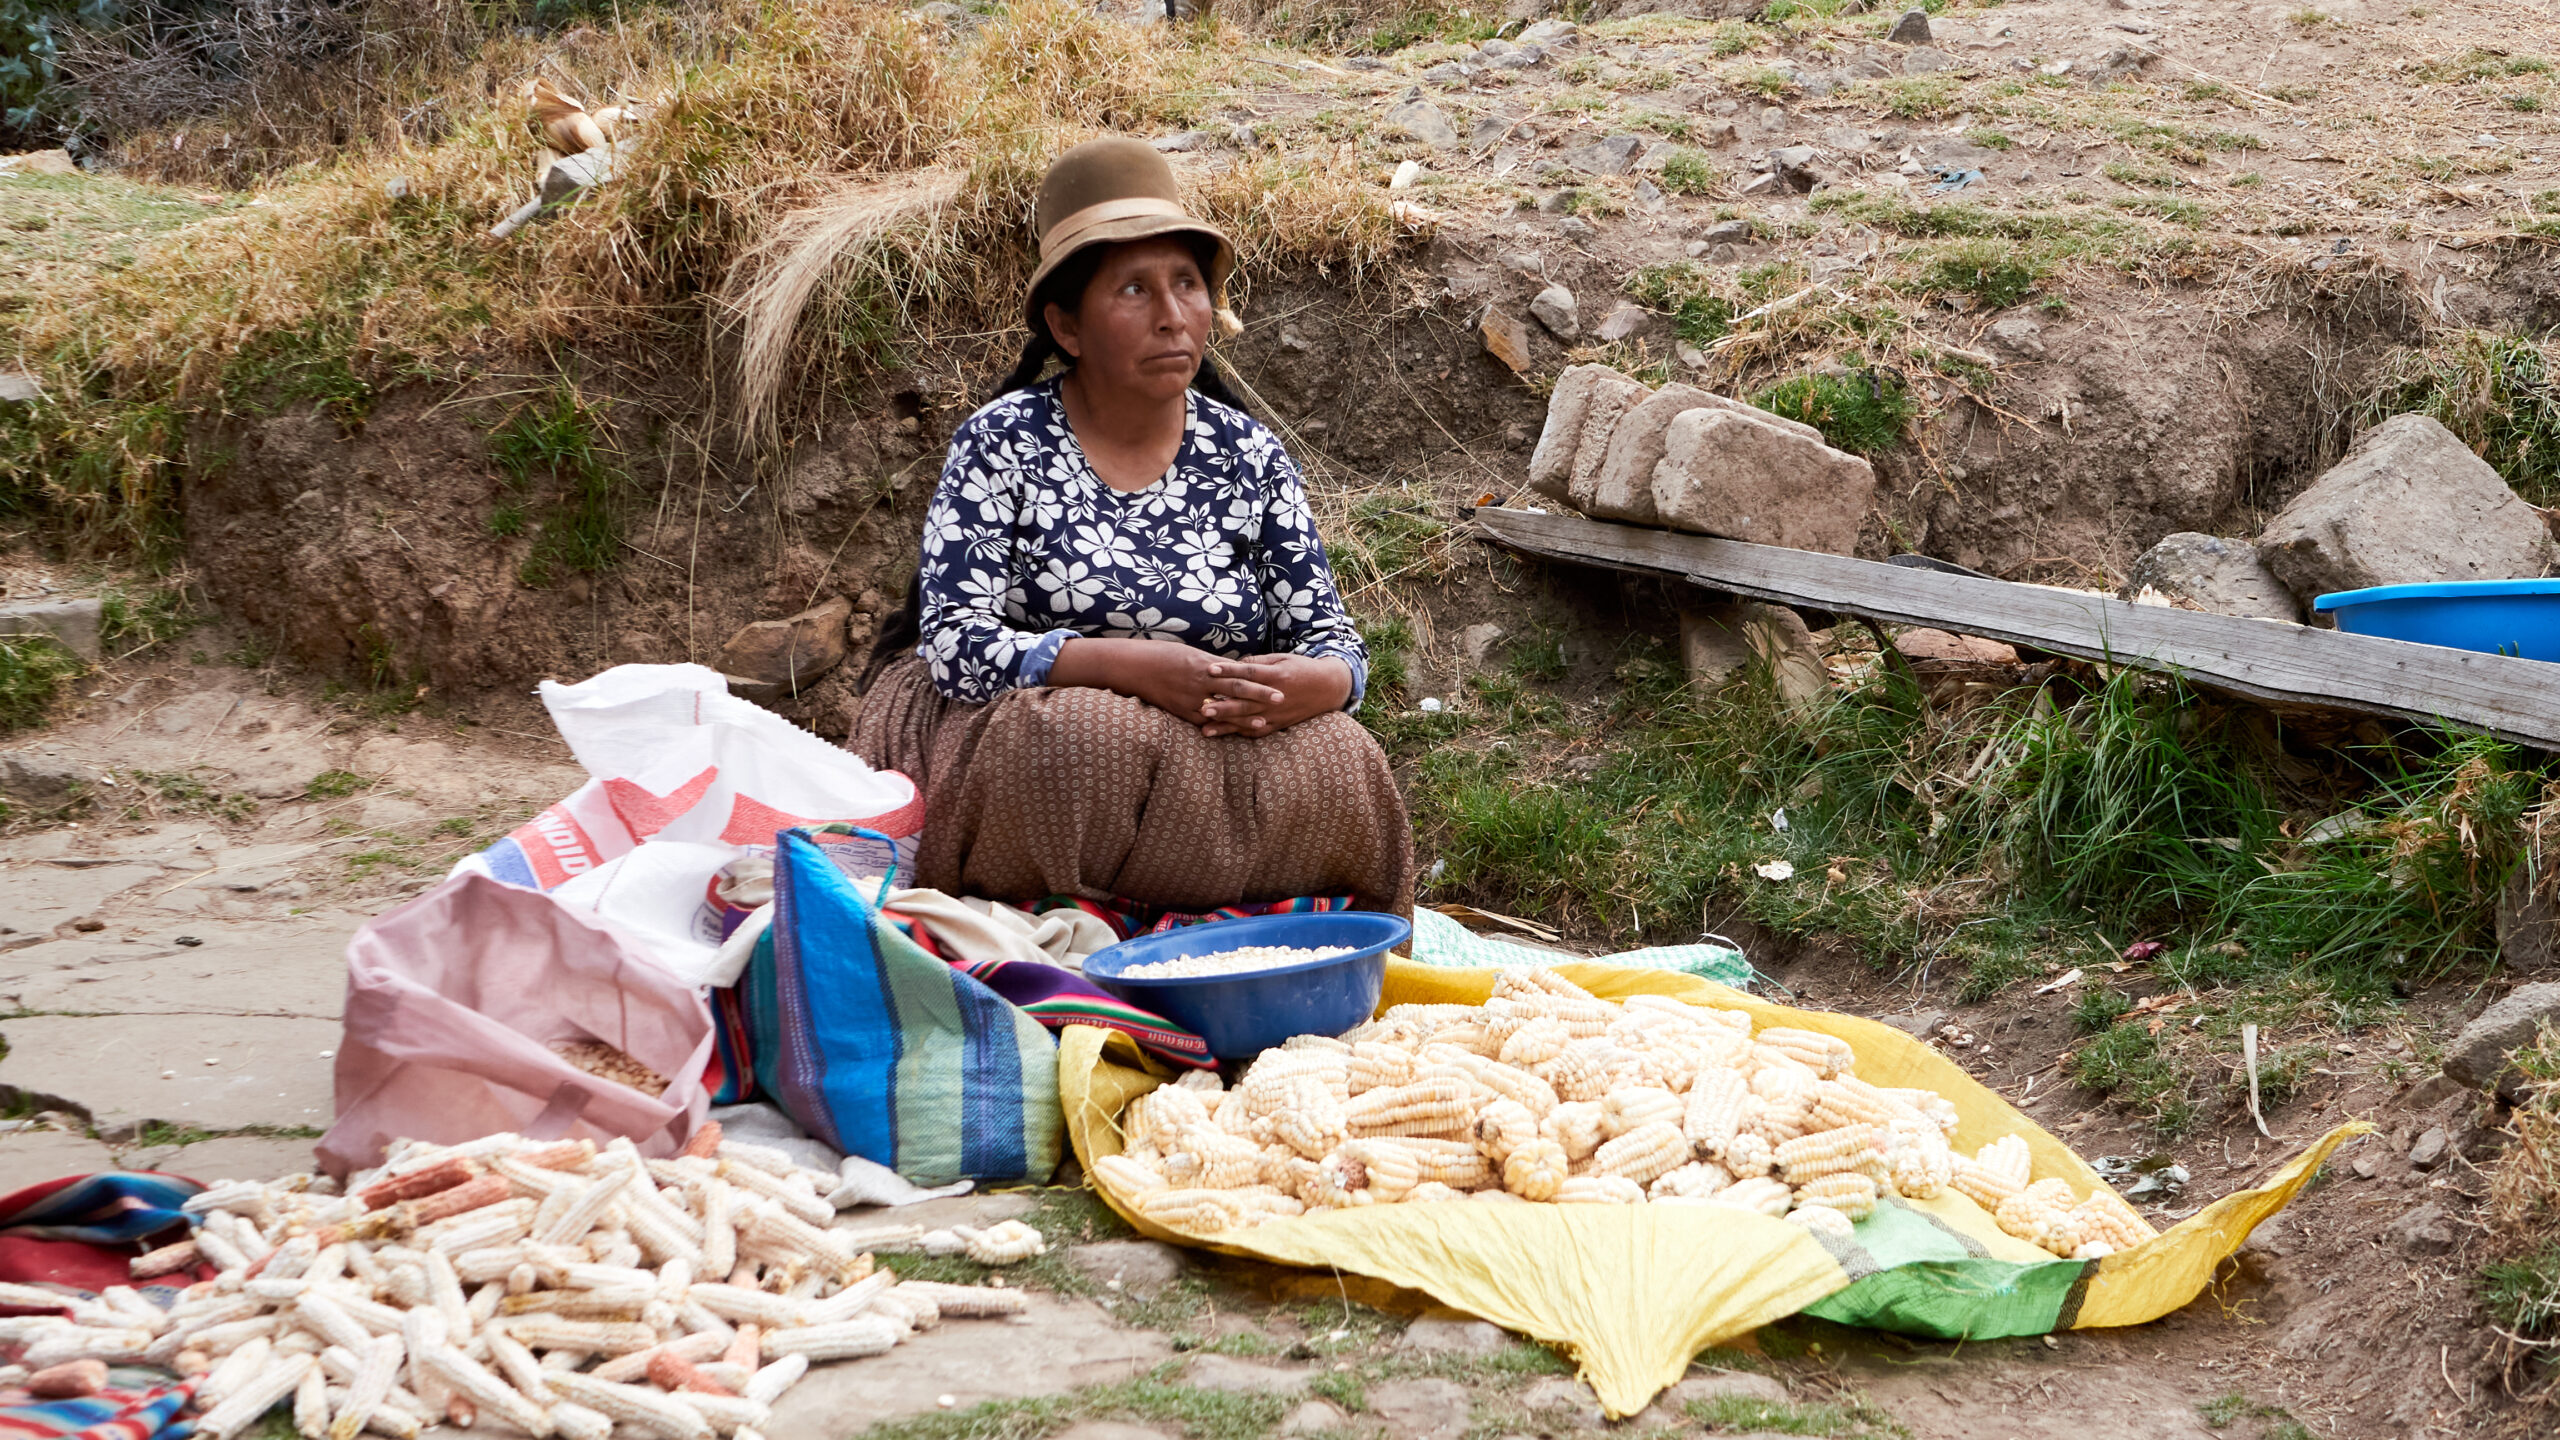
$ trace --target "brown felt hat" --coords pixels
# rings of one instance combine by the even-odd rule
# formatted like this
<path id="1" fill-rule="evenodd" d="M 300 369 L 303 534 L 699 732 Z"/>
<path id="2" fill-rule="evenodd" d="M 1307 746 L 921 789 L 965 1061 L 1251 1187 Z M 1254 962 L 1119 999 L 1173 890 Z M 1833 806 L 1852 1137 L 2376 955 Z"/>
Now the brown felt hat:
<path id="1" fill-rule="evenodd" d="M 1087 141 L 1066 151 L 1052 163 L 1043 180 L 1036 207 L 1040 262 L 1025 291 L 1025 320 L 1036 333 L 1046 326 L 1034 307 L 1041 284 L 1072 255 L 1089 247 L 1182 233 L 1204 235 L 1216 245 L 1206 274 L 1222 331 L 1235 326 L 1224 292 L 1235 263 L 1234 245 L 1221 230 L 1187 215 L 1169 163 L 1147 143 L 1122 136 Z"/>

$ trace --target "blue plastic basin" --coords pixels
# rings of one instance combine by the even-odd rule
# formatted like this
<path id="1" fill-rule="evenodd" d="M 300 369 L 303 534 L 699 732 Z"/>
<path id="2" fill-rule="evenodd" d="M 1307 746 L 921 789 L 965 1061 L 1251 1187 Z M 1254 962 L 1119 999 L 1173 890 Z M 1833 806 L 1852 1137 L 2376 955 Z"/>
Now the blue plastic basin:
<path id="1" fill-rule="evenodd" d="M 2340 631 L 2550 662 L 2560 662 L 2560 578 L 2383 586 L 2318 596 L 2313 609 L 2332 614 Z"/>
<path id="2" fill-rule="evenodd" d="M 1372 1017 L 1381 993 L 1387 952 L 1408 939 L 1412 925 L 1405 918 L 1371 911 L 1259 916 L 1201 924 L 1130 940 L 1087 956 L 1083 972 L 1105 990 L 1201 1035 L 1219 1059 L 1246 1059 L 1299 1034 L 1337 1035 Z M 1180 957 L 1265 945 L 1305 948 L 1351 946 L 1352 954 L 1243 974 L 1178 978 L 1124 979 L 1119 972 L 1129 967 Z"/>

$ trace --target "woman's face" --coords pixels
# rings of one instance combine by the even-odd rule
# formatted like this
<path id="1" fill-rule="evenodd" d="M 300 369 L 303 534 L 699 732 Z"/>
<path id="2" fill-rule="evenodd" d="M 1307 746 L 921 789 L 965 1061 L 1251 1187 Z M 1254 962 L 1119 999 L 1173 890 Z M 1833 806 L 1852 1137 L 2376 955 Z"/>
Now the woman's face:
<path id="1" fill-rule="evenodd" d="M 1077 360 L 1077 369 L 1106 392 L 1133 393 L 1159 402 L 1180 396 L 1199 370 L 1214 316 L 1209 287 L 1191 247 L 1176 237 L 1159 237 L 1112 246 L 1084 291 L 1079 309 L 1071 313 L 1055 303 L 1046 307 L 1045 318 L 1060 348 Z"/>

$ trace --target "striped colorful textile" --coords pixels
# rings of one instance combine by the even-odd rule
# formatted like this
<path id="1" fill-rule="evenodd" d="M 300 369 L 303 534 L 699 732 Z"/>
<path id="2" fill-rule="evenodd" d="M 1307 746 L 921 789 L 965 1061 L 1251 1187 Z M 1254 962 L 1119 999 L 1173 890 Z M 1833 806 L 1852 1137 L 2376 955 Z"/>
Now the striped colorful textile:
<path id="1" fill-rule="evenodd" d="M 26 1239 L 81 1241 L 94 1244 L 130 1244 L 187 1222 L 179 1207 L 204 1188 L 191 1180 L 149 1172 L 110 1172 L 67 1177 L 40 1183 L 0 1197 L 0 1232 Z"/>
<path id="2" fill-rule="evenodd" d="M 1276 901 L 1243 903 L 1204 912 L 1187 912 L 1151 907 L 1120 899 L 1098 902 L 1059 894 L 1028 907 L 1035 914 L 1067 907 L 1078 908 L 1108 923 L 1123 940 L 1216 921 L 1276 914 L 1331 913 L 1353 909 L 1353 896 L 1306 896 Z"/>
<path id="3" fill-rule="evenodd" d="M 194 1421 L 176 1418 L 193 1393 L 195 1381 L 138 1388 L 110 1387 L 93 1396 L 74 1400 L 40 1401 L 24 1398 L 24 1391 L 0 1391 L 0 1440 L 183 1440 L 194 1433 Z M 112 1374 L 118 1379 L 144 1373 L 120 1368 Z M 6 1397 L 19 1397 L 13 1404 Z"/>
<path id="4" fill-rule="evenodd" d="M 1141 1048 L 1171 1062 L 1195 1069 L 1214 1069 L 1217 1063 L 1201 1037 L 1157 1015 L 1112 996 L 1076 972 L 1050 965 L 992 959 L 979 962 L 948 961 L 953 967 L 975 979 L 1052 1031 L 1076 1024 L 1096 1026 L 1128 1034 Z M 921 942 L 930 936 L 920 927 L 905 927 Z"/>
<path id="5" fill-rule="evenodd" d="M 1041 1025 L 981 982 L 925 952 L 880 915 L 880 897 L 863 895 L 806 830 L 790 830 L 777 837 L 774 921 L 738 983 L 722 996 L 719 1044 L 724 1078 L 718 1102 L 760 1098 L 778 1105 L 814 1137 L 845 1153 L 862 1155 L 924 1185 L 956 1180 L 1046 1179 L 1058 1162 L 1063 1131 L 1057 1092 L 1054 1042 Z"/>

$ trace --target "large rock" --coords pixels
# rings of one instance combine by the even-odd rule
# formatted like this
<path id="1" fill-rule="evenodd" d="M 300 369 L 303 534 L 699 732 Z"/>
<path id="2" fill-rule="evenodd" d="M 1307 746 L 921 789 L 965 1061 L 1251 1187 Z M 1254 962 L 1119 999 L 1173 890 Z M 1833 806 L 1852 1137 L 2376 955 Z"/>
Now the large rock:
<path id="1" fill-rule="evenodd" d="M 2284 583 L 2263 562 L 2256 547 L 2246 540 L 2229 539 L 2193 532 L 2178 532 L 2169 535 L 2133 562 L 2123 594 L 2133 600 L 2149 589 L 2182 608 L 2243 617 L 2276 619 L 2300 623 L 2302 609 Z"/>
<path id="2" fill-rule="evenodd" d="M 1571 340 L 1580 334 L 1578 303 L 1573 291 L 1558 282 L 1542 289 L 1530 302 L 1531 315 L 1560 340 Z"/>
<path id="3" fill-rule="evenodd" d="M 1389 1434 L 1400 1440 L 1456 1440 L 1467 1430 L 1472 1415 L 1468 1389 L 1456 1381 L 1434 1378 L 1396 1380 L 1367 1387 L 1368 1413 L 1384 1424 Z"/>
<path id="4" fill-rule="evenodd" d="M 1440 109 L 1426 101 L 1415 99 L 1398 105 L 1385 112 L 1383 123 L 1388 129 L 1401 131 L 1437 149 L 1445 149 L 1457 145 L 1460 139 L 1452 123 Z"/>
<path id="5" fill-rule="evenodd" d="M 789 695 L 805 689 L 842 662 L 847 652 L 846 627 L 852 613 L 852 601 L 839 597 L 785 619 L 749 623 L 734 634 L 722 649 L 721 668 L 733 681 L 732 690 L 760 700 L 775 693 Z"/>
<path id="6" fill-rule="evenodd" d="M 2261 559 L 2306 606 L 2316 595 L 2382 585 L 2542 577 L 2551 566 L 2552 541 L 2540 515 L 2441 424 L 2423 415 L 2404 413 L 2363 434 L 2345 459 L 2275 515 L 2256 542 Z"/>
<path id="7" fill-rule="evenodd" d="M 1680 413 L 1667 428 L 1649 489 L 1654 512 L 1669 527 L 1762 544 L 1842 555 L 1854 555 L 1860 527 L 1874 502 L 1874 474 L 1867 461 L 1741 411 L 1701 408 Z"/>
<path id="8" fill-rule="evenodd" d="M 1587 488 L 1578 479 L 1570 497 L 1575 507 L 1595 516 L 1646 525 L 1659 524 L 1660 517 L 1654 499 L 1654 472 L 1664 455 L 1668 431 L 1678 416 L 1694 410 L 1722 410 L 1758 419 L 1818 441 L 1819 431 L 1694 386 L 1674 382 L 1664 386 L 1623 415 L 1611 437 L 1606 457 Z"/>
<path id="9" fill-rule="evenodd" d="M 2542 1023 L 2560 1026 L 2560 983 L 2544 982 L 2518 987 L 2466 1025 L 2450 1046 L 2442 1069 L 2447 1076 L 2467 1086 L 2486 1089 L 2506 1070 L 2509 1053 L 2532 1042 Z"/>
<path id="10" fill-rule="evenodd" d="M 1567 500 L 1598 471 L 1607 452 L 1609 440 L 1621 418 L 1650 393 L 1644 385 L 1609 366 L 1592 364 L 1569 367 L 1559 378 L 1551 395 L 1544 428 L 1530 463 L 1528 482 L 1533 490 L 1554 499 Z"/>
<path id="11" fill-rule="evenodd" d="M 0 603 L 0 637 L 48 637 L 82 659 L 94 662 L 101 658 L 102 602 L 94 597 L 75 598 L 25 599 Z"/>
<path id="12" fill-rule="evenodd" d="M 88 782 L 78 765 L 57 756 L 30 750 L 0 751 L 0 799 L 40 807 L 55 807 L 73 799 L 76 788 Z"/>

